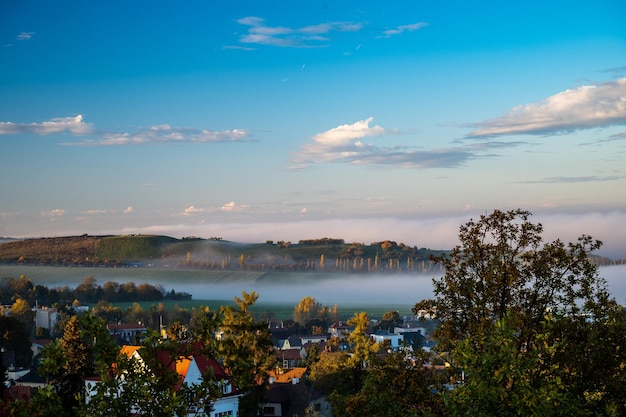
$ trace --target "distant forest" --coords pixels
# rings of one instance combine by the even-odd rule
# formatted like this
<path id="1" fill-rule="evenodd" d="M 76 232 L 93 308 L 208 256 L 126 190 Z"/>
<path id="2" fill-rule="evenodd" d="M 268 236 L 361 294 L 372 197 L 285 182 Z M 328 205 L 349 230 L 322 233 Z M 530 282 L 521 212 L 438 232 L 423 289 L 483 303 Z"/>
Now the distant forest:
<path id="1" fill-rule="evenodd" d="M 37 303 L 41 305 L 50 306 L 56 303 L 63 304 L 72 304 L 75 299 L 82 303 L 90 303 L 94 304 L 100 301 L 115 302 L 131 302 L 177 300 L 188 300 L 192 298 L 190 293 L 172 291 L 166 292 L 162 287 L 144 283 L 137 285 L 132 282 L 120 284 L 116 282 L 107 282 L 101 286 L 97 285 L 94 277 L 87 277 L 74 290 L 66 286 L 54 288 L 50 288 L 40 285 L 33 285 L 32 281 L 24 275 L 19 278 L 4 278 L 0 280 L 0 305 L 10 305 L 17 299 L 25 299 L 32 307 Z"/>

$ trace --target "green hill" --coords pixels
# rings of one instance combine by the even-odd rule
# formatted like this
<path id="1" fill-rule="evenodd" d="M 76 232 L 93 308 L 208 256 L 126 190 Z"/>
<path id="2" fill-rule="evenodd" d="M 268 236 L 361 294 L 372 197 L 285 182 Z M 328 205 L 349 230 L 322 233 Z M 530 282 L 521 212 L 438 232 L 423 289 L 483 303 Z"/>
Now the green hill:
<path id="1" fill-rule="evenodd" d="M 341 239 L 318 239 L 302 241 L 294 245 L 289 242 L 272 242 L 247 244 L 225 241 L 218 238 L 206 239 L 192 237 L 180 239 L 167 236 L 149 235 L 88 236 L 90 235 L 14 240 L 0 243 L 0 263 L 34 265 L 115 266 L 130 266 L 171 267 L 216 270 L 248 270 L 253 271 L 296 270 L 337 271 L 347 272 L 428 270 L 432 267 L 430 257 L 443 252 L 411 247 L 388 240 L 368 245 L 357 243 L 346 243 Z"/>

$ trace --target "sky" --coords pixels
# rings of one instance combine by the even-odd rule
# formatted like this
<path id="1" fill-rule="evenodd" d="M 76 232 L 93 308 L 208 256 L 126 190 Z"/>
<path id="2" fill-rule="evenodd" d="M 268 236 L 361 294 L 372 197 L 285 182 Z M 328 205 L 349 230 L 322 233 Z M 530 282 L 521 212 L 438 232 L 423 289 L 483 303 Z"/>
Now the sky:
<path id="1" fill-rule="evenodd" d="M 208 237 L 242 242 L 289 241 L 325 237 L 367 243 L 389 239 L 412 246 L 445 249 L 456 246 L 459 226 L 490 211 L 521 208 L 533 213 L 532 221 L 543 223 L 546 239 L 571 241 L 585 233 L 605 242 L 601 255 L 626 258 L 626 3 L 621 0 L 501 2 L 351 1 L 305 2 L 113 1 L 108 2 L 5 0 L 0 9 L 0 236 L 27 237 L 140 233 Z"/>

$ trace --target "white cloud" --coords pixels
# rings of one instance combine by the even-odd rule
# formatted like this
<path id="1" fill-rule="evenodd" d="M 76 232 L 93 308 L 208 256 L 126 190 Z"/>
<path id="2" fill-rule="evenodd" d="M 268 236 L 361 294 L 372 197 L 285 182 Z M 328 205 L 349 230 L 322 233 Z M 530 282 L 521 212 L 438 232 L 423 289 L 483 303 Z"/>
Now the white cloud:
<path id="1" fill-rule="evenodd" d="M 63 216 L 65 214 L 65 210 L 61 209 L 54 209 L 50 211 L 41 211 L 40 215 L 43 217 L 49 218 L 51 222 L 52 221 L 56 221 L 59 218 Z"/>
<path id="2" fill-rule="evenodd" d="M 616 181 L 621 180 L 626 178 L 626 176 L 622 175 L 608 176 L 595 176 L 585 176 L 567 177 L 563 176 L 557 177 L 549 177 L 538 180 L 525 181 L 524 183 L 531 184 L 551 184 L 555 183 L 560 184 L 586 183 L 591 182 L 601 182 Z"/>
<path id="3" fill-rule="evenodd" d="M 313 136 L 311 142 L 304 144 L 294 156 L 292 169 L 301 169 L 315 163 L 349 163 L 355 165 L 382 165 L 416 169 L 438 168 L 445 167 L 456 167 L 471 159 L 478 158 L 488 149 L 518 146 L 520 143 L 488 142 L 463 146 L 425 150 L 416 150 L 405 146 L 385 147 L 380 147 L 362 142 L 363 138 L 391 134 L 399 134 L 396 129 L 386 129 L 378 125 L 370 126 L 374 118 L 371 117 L 351 124 L 341 125 Z"/>
<path id="4" fill-rule="evenodd" d="M 207 143 L 230 142 L 242 141 L 248 138 L 249 134 L 244 130 L 240 129 L 215 131 L 204 129 L 201 130 L 188 128 L 172 127 L 166 124 L 151 127 L 147 129 L 132 133 L 108 133 L 102 134 L 103 138 L 99 139 L 91 139 L 78 142 L 66 142 L 62 145 L 73 146 L 111 146 L 138 145 L 158 143 Z"/>
<path id="5" fill-rule="evenodd" d="M 189 206 L 183 210 L 182 215 L 186 215 L 184 216 L 207 212 L 207 209 L 204 209 L 193 206 L 195 205 L 191 205 Z"/>
<path id="6" fill-rule="evenodd" d="M 383 31 L 383 37 L 388 38 L 392 36 L 399 35 L 405 32 L 410 32 L 418 30 L 428 26 L 428 23 L 424 22 L 418 22 L 416 23 L 398 26 L 397 28 Z"/>
<path id="7" fill-rule="evenodd" d="M 293 28 L 281 26 L 266 26 L 265 19 L 255 16 L 249 16 L 237 20 L 237 23 L 249 27 L 247 33 L 240 37 L 240 43 L 253 44 L 270 45 L 282 47 L 317 47 L 324 46 L 330 40 L 328 36 L 333 33 L 342 32 L 355 32 L 360 30 L 364 25 L 360 23 L 346 22 L 330 22 Z"/>
<path id="8" fill-rule="evenodd" d="M 81 212 L 81 214 L 92 215 L 97 215 L 109 213 L 111 212 L 110 210 L 96 209 L 89 209 L 91 210 L 86 210 Z"/>
<path id="9" fill-rule="evenodd" d="M 0 122 L 0 135 L 5 134 L 29 134 L 46 135 L 60 133 L 69 132 L 75 135 L 85 135 L 92 132 L 92 128 L 90 124 L 84 123 L 82 114 L 72 117 L 54 118 L 44 122 L 24 123 Z"/>
<path id="10" fill-rule="evenodd" d="M 18 35 L 17 35 L 16 39 L 21 41 L 26 40 L 30 40 L 34 36 L 35 32 L 22 32 Z"/>
<path id="11" fill-rule="evenodd" d="M 63 142 L 62 145 L 71 146 L 115 146 L 160 143 L 202 143 L 235 142 L 246 140 L 249 136 L 248 132 L 242 129 L 224 130 L 215 130 L 174 127 L 167 124 L 158 125 L 134 132 L 106 132 L 96 131 L 91 124 L 85 123 L 82 114 L 72 117 L 55 118 L 42 122 L 26 123 L 0 122 L 0 135 L 17 134 L 30 134 L 43 135 L 69 133 L 75 136 L 85 136 L 98 137 L 94 139 L 87 139 L 77 142 Z"/>
<path id="12" fill-rule="evenodd" d="M 378 136 L 387 132 L 384 129 L 378 125 L 371 127 L 368 125 L 373 121 L 373 117 L 370 117 L 364 120 L 358 121 L 352 124 L 345 124 L 316 135 L 311 139 L 315 142 L 323 146 L 335 147 L 347 145 L 355 139 L 358 139 L 369 136 Z"/>
<path id="13" fill-rule="evenodd" d="M 249 208 L 251 206 L 247 205 L 237 205 L 234 201 L 230 201 L 230 202 L 223 205 L 220 209 L 221 211 L 228 212 L 240 212 L 245 210 Z"/>
<path id="14" fill-rule="evenodd" d="M 575 130 L 593 128 L 613 125 L 626 124 L 626 77 L 615 81 L 581 86 L 555 94 L 540 102 L 532 103 L 516 107 L 508 114 L 502 117 L 475 124 L 476 130 L 470 133 L 467 137 L 488 137 L 504 135 L 527 134 L 544 134 L 570 132 Z"/>
<path id="15" fill-rule="evenodd" d="M 122 213 L 127 214 L 132 213 L 133 209 L 131 206 L 130 206 L 125 209 L 121 210 L 115 209 L 92 209 L 81 211 L 81 214 L 86 215 L 98 215 L 111 214 Z"/>

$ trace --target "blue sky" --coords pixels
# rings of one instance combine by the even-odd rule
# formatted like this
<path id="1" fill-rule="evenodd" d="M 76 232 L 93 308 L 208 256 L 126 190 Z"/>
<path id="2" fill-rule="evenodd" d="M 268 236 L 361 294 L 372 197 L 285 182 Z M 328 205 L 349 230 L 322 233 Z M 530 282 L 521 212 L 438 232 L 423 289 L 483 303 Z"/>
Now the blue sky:
<path id="1" fill-rule="evenodd" d="M 175 236 L 217 236 L 236 241 L 296 240 L 326 236 L 367 243 L 387 239 L 421 247 L 448 248 L 455 244 L 459 225 L 493 209 L 527 208 L 545 225 L 547 238 L 574 239 L 584 232 L 604 241 L 606 255 L 626 257 L 626 5 L 623 1 L 481 2 L 362 1 L 312 2 L 220 2 L 110 1 L 105 3 L 24 1 L 6 1 L 0 7 L 0 236 L 22 237 L 114 233 L 159 233 Z"/>

